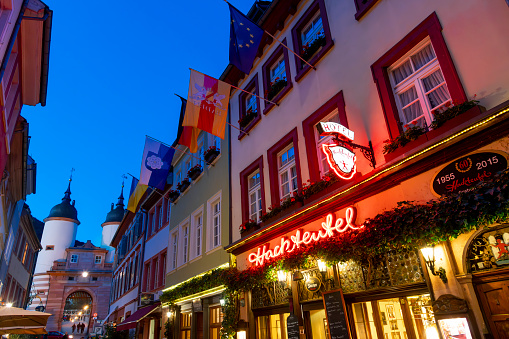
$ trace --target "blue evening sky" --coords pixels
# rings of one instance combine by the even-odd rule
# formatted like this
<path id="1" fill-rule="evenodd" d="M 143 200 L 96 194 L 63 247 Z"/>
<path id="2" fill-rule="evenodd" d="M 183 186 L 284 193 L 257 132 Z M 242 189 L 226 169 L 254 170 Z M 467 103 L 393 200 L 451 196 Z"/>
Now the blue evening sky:
<path id="1" fill-rule="evenodd" d="M 24 106 L 21 113 L 29 122 L 30 145 L 29 153 L 37 163 L 37 193 L 26 198 L 33 216 L 41 220 L 47 217 L 52 207 L 60 202 L 67 187 L 71 168 L 75 168 L 71 189 L 81 224 L 78 228 L 77 239 L 81 241 L 91 240 L 96 246 L 100 245 L 101 226 L 112 203 L 116 203 L 120 192 L 123 174 L 130 173 L 139 177 L 141 159 L 146 134 L 171 145 L 176 136 L 181 101 L 174 93 L 187 97 L 190 67 L 218 79 L 228 64 L 229 28 L 229 6 L 221 0 L 167 1 L 158 0 L 149 2 L 92 0 L 85 1 L 44 0 L 54 12 L 51 43 L 47 105 L 34 107 Z M 242 13 L 247 13 L 255 0 L 230 0 Z M 123 192 L 127 202 L 131 180 L 129 175 Z"/>

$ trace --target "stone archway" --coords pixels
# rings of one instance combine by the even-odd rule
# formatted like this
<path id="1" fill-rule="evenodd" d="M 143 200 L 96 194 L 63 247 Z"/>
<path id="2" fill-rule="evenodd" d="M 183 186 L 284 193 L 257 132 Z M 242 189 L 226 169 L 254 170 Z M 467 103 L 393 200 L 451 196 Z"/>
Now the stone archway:
<path id="1" fill-rule="evenodd" d="M 93 306 L 93 299 L 90 293 L 84 290 L 78 290 L 69 294 L 65 300 L 62 316 L 62 321 L 61 326 L 62 332 L 67 332 L 77 338 L 86 337 L 88 330 L 89 330 L 90 316 Z"/>

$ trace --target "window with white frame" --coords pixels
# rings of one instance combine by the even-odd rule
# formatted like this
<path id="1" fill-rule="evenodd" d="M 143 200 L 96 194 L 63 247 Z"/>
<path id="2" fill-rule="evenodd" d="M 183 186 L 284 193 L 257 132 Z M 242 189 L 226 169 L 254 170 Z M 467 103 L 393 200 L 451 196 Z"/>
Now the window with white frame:
<path id="1" fill-rule="evenodd" d="M 159 261 L 160 260 L 156 259 L 154 265 L 154 288 L 157 288 L 159 285 Z"/>
<path id="2" fill-rule="evenodd" d="M 451 101 L 450 95 L 446 84 L 437 58 L 430 40 L 428 37 L 394 64 L 388 69 L 393 90 L 398 108 L 399 117 L 404 130 L 414 126 L 418 126 L 422 127 L 429 126 L 433 120 L 433 112 L 442 107 L 449 105 Z"/>
<path id="3" fill-rule="evenodd" d="M 166 220 L 169 224 L 170 218 L 170 214 L 171 208 L 170 210 L 171 204 L 171 202 L 168 198 L 167 202 L 166 211 Z"/>
<path id="4" fill-rule="evenodd" d="M 221 139 L 215 135 L 209 134 L 209 138 L 208 140 L 209 144 L 209 148 L 211 146 L 215 146 L 218 151 L 222 150 L 221 149 Z"/>
<path id="5" fill-rule="evenodd" d="M 255 95 L 251 94 L 247 94 L 245 97 L 245 112 L 248 113 L 250 112 L 255 113 L 257 112 L 257 99 Z"/>
<path id="6" fill-rule="evenodd" d="M 187 174 L 190 169 L 191 169 L 192 165 L 191 159 L 188 155 L 188 157 L 186 157 L 185 161 L 185 165 L 184 169 L 185 177 L 187 177 Z"/>
<path id="7" fill-rule="evenodd" d="M 201 207 L 191 215 L 191 223 L 190 248 L 190 252 L 189 256 L 191 260 L 201 256 L 202 252 L 203 232 L 203 207 Z"/>
<path id="8" fill-rule="evenodd" d="M 156 230 L 156 215 L 157 217 L 156 211 L 156 207 L 154 207 L 154 211 L 151 215 L 152 222 L 151 223 L 151 233 L 154 234 Z"/>
<path id="9" fill-rule="evenodd" d="M 203 134 L 199 136 L 198 141 L 198 155 L 199 159 L 198 163 L 203 169 L 203 154 L 205 150 L 204 147 L 204 139 Z"/>
<path id="10" fill-rule="evenodd" d="M 221 191 L 207 201 L 207 213 L 208 217 L 207 224 L 207 238 L 209 239 L 208 246 L 208 250 L 211 250 L 221 246 Z"/>
<path id="11" fill-rule="evenodd" d="M 78 261 L 78 255 L 76 254 L 72 254 L 71 256 L 70 263 L 77 263 Z"/>
<path id="12" fill-rule="evenodd" d="M 159 228 L 161 228 L 163 224 L 163 219 L 164 213 L 163 215 L 164 210 L 163 206 L 165 205 L 161 204 L 159 208 Z"/>
<path id="13" fill-rule="evenodd" d="M 187 223 L 182 226 L 180 231 L 182 236 L 181 238 L 182 240 L 181 248 L 182 250 L 181 256 L 182 260 L 182 264 L 184 264 L 188 262 L 189 257 L 189 224 Z"/>
<path id="14" fill-rule="evenodd" d="M 270 71 L 270 81 L 271 83 L 275 83 L 276 81 L 286 79 L 286 75 L 285 60 L 284 55 L 280 55 L 282 56 L 271 66 Z"/>
<path id="15" fill-rule="evenodd" d="M 174 232 L 171 236 L 171 269 L 173 270 L 177 268 L 178 245 L 178 232 Z"/>
<path id="16" fill-rule="evenodd" d="M 182 175 L 181 166 L 178 166 L 178 168 L 176 172 L 175 173 L 175 183 L 173 184 L 177 184 L 181 182 L 182 182 Z"/>
<path id="17" fill-rule="evenodd" d="M 259 223 L 262 212 L 262 203 L 261 190 L 260 175 L 260 171 L 256 170 L 255 172 L 251 174 L 248 178 L 248 185 L 249 207 L 249 219 L 250 219 Z"/>
<path id="18" fill-rule="evenodd" d="M 320 136 L 316 126 L 320 123 L 317 123 L 314 128 L 316 149 L 317 149 L 317 157 L 319 164 L 320 176 L 327 174 L 330 170 L 329 164 L 328 164 L 326 156 L 322 149 L 322 144 L 330 144 L 333 140 L 333 136 L 329 135 L 330 136 Z M 337 108 L 320 121 L 322 122 L 329 122 L 340 123 L 338 110 Z"/>
<path id="19" fill-rule="evenodd" d="M 98 255 L 96 255 L 95 258 L 95 264 L 101 264 L 102 260 L 102 256 Z"/>
<path id="20" fill-rule="evenodd" d="M 291 197 L 292 193 L 297 191 L 298 187 L 297 180 L 297 171 L 295 161 L 295 157 L 293 143 L 278 154 L 278 174 L 279 180 L 280 196 L 282 200 Z"/>
<path id="21" fill-rule="evenodd" d="M 319 35 L 323 35 L 324 33 L 322 19 L 319 11 L 312 19 L 307 26 L 304 27 L 301 32 L 301 38 L 302 44 L 303 46 L 311 44 Z"/>

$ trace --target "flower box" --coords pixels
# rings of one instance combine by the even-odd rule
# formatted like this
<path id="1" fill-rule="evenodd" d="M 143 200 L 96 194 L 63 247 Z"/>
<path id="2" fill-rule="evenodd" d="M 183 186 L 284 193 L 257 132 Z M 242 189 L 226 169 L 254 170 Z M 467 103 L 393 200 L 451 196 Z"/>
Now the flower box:
<path id="1" fill-rule="evenodd" d="M 188 177 L 193 181 L 197 179 L 202 172 L 202 167 L 198 164 L 190 169 L 187 173 Z"/>
<path id="2" fill-rule="evenodd" d="M 482 106 L 475 104 L 474 106 L 446 121 L 436 128 L 428 131 L 414 140 L 409 142 L 403 146 L 398 148 L 392 152 L 388 153 L 384 155 L 385 161 L 388 162 L 404 154 L 412 152 L 413 150 L 417 150 L 420 146 L 427 142 L 439 137 L 458 126 L 482 114 L 486 109 Z"/>
<path id="3" fill-rule="evenodd" d="M 281 207 L 276 207 L 277 211 L 276 213 L 271 212 L 265 215 L 261 224 L 263 226 L 271 224 L 281 219 L 293 214 L 302 207 L 304 206 L 304 202 L 301 200 L 296 200 L 293 204 L 283 209 L 279 208 Z"/>
<path id="4" fill-rule="evenodd" d="M 284 89 L 287 85 L 288 84 L 286 79 L 282 79 L 276 78 L 276 80 L 272 83 L 271 81 L 270 86 L 270 87 L 266 92 L 265 94 L 268 100 L 272 100 L 275 96 L 276 97 L 279 92 Z"/>
<path id="5" fill-rule="evenodd" d="M 188 178 L 184 178 L 183 181 L 177 184 L 177 189 L 182 193 L 189 187 L 190 183 L 189 179 Z"/>
<path id="6" fill-rule="evenodd" d="M 220 153 L 220 151 L 214 146 L 210 146 L 204 153 L 204 157 L 205 161 L 209 164 L 211 164 L 214 160 Z"/>
<path id="7" fill-rule="evenodd" d="M 248 221 L 244 223 L 239 227 L 241 235 L 241 238 L 247 237 L 247 236 L 252 234 L 256 232 L 260 229 L 260 224 L 251 220 Z"/>
<path id="8" fill-rule="evenodd" d="M 301 56 L 304 60 L 309 61 L 314 54 L 321 48 L 326 45 L 326 40 L 325 35 L 322 34 L 318 36 L 309 44 L 307 44 L 303 46 L 303 50 L 301 54 Z M 302 67 L 306 66 L 306 64 L 302 62 Z"/>
<path id="9" fill-rule="evenodd" d="M 180 194 L 180 192 L 176 190 L 171 190 L 168 195 L 169 199 L 172 203 L 176 201 L 178 198 Z"/>
<path id="10" fill-rule="evenodd" d="M 252 111 L 251 109 L 247 111 L 245 115 L 244 114 L 240 120 L 239 118 L 239 126 L 243 129 L 247 127 L 257 116 L 257 111 Z"/>

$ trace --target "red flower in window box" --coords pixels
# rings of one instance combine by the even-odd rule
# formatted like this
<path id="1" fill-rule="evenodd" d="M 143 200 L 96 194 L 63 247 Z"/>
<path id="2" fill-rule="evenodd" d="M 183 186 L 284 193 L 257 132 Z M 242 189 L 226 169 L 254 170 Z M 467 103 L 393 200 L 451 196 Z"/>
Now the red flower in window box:
<path id="1" fill-rule="evenodd" d="M 321 33 L 310 43 L 306 44 L 302 47 L 302 51 L 301 56 L 304 60 L 308 61 L 316 52 L 326 44 L 326 40 L 325 35 Z"/>
<path id="2" fill-rule="evenodd" d="M 196 180 L 201 173 L 202 172 L 202 168 L 200 164 L 198 164 L 189 169 L 187 173 L 188 177 L 192 180 Z"/>
<path id="3" fill-rule="evenodd" d="M 274 82 L 270 82 L 270 87 L 265 93 L 266 96 L 268 100 L 270 100 L 274 98 L 279 92 L 287 86 L 287 82 L 286 78 L 281 79 L 278 77 L 276 78 L 275 78 Z"/>
<path id="4" fill-rule="evenodd" d="M 210 146 L 204 153 L 203 155 L 205 160 L 208 164 L 211 164 L 216 157 L 220 154 L 220 150 L 215 147 L 217 146 Z"/>
<path id="5" fill-rule="evenodd" d="M 249 124 L 252 120 L 256 118 L 257 114 L 257 110 L 253 110 L 250 108 L 241 118 L 238 122 L 240 127 L 243 128 L 244 128 L 249 125 Z"/>
<path id="6" fill-rule="evenodd" d="M 177 190 L 170 190 L 168 194 L 168 196 L 169 200 L 173 203 L 175 201 L 176 201 L 180 194 L 181 193 Z"/>
<path id="7" fill-rule="evenodd" d="M 177 188 L 181 193 L 185 191 L 189 186 L 190 185 L 190 181 L 187 177 L 183 179 L 182 182 L 181 182 L 177 184 Z"/>

